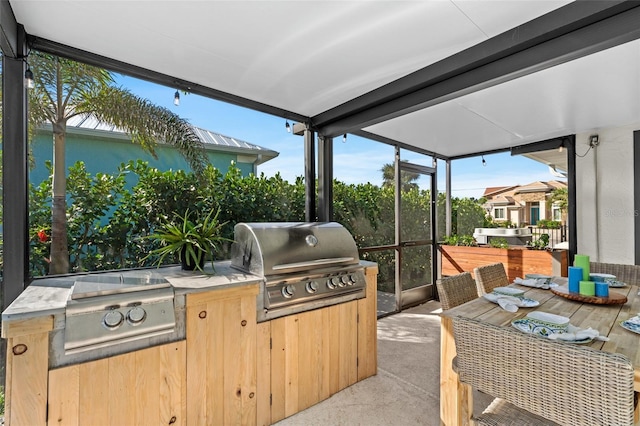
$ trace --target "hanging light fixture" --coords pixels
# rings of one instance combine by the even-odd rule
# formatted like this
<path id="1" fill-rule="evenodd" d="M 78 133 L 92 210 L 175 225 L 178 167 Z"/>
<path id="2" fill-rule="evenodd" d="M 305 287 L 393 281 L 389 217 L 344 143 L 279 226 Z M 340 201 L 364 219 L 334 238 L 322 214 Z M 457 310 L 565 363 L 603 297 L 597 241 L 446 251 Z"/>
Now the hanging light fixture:
<path id="1" fill-rule="evenodd" d="M 29 66 L 27 62 L 27 68 L 24 75 L 24 85 L 27 89 L 31 89 L 35 87 L 34 75 Z"/>
<path id="2" fill-rule="evenodd" d="M 485 166 L 486 166 L 486 159 L 485 161 L 483 154 L 482 157 L 482 165 Z"/>
<path id="3" fill-rule="evenodd" d="M 288 120 L 286 120 L 285 125 L 285 126 L 287 133 L 290 133 L 291 131 L 291 127 L 289 123 L 288 124 Z"/>
<path id="4" fill-rule="evenodd" d="M 177 89 L 174 95 L 174 104 L 175 106 L 179 106 L 180 104 L 180 95 L 178 90 Z"/>
<path id="5" fill-rule="evenodd" d="M 346 143 L 347 138 L 347 134 L 345 133 L 343 136 L 342 142 L 345 143 Z"/>

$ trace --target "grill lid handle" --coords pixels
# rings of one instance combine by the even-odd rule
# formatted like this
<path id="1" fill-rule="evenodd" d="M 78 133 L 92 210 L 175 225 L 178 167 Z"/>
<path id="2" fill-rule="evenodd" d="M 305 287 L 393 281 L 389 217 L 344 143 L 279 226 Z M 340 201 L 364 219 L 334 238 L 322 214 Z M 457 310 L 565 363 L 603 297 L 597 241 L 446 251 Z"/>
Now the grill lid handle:
<path id="1" fill-rule="evenodd" d="M 352 257 L 341 257 L 339 258 L 330 258 L 318 259 L 310 261 L 293 263 L 282 264 L 278 265 L 274 265 L 272 269 L 275 271 L 288 269 L 309 268 L 315 267 L 323 265 L 332 265 L 350 262 L 356 260 Z"/>

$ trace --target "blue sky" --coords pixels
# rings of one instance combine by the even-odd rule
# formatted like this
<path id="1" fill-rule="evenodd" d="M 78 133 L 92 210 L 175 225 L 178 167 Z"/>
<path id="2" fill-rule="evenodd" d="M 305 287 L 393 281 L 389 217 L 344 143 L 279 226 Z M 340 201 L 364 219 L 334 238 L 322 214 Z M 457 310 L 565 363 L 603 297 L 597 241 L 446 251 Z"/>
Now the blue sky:
<path id="1" fill-rule="evenodd" d="M 284 118 L 273 116 L 195 95 L 182 93 L 179 107 L 173 104 L 175 89 L 150 83 L 126 76 L 118 76 L 116 83 L 160 106 L 166 107 L 196 126 L 255 144 L 279 152 L 279 156 L 258 167 L 258 172 L 270 177 L 278 173 L 287 181 L 293 182 L 297 176 L 304 176 L 303 153 L 303 138 L 286 132 Z M 548 172 L 548 167 L 523 157 L 511 157 L 509 152 L 485 156 L 486 166 L 482 165 L 481 157 L 457 160 L 452 163 L 452 195 L 456 197 L 481 197 L 486 187 L 526 184 L 539 180 L 547 181 L 557 179 Z M 351 135 L 344 144 L 341 137 L 334 139 L 334 177 L 343 182 L 351 184 L 370 182 L 377 185 L 382 183 L 381 169 L 384 164 L 393 162 L 393 147 Z M 432 158 L 403 151 L 401 155 L 403 160 L 430 166 Z M 439 162 L 438 189 L 444 192 L 444 163 Z M 424 179 L 421 184 L 429 184 Z"/>

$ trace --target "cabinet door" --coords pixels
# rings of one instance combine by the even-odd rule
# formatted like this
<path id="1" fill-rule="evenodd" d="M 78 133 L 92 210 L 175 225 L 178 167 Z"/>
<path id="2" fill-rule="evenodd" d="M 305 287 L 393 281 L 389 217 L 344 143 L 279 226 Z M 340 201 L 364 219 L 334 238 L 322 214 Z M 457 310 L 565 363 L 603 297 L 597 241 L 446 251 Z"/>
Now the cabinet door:
<path id="1" fill-rule="evenodd" d="M 186 364 L 185 341 L 180 341 L 99 360 L 60 368 L 49 371 L 49 403 L 48 424 L 65 425 L 132 424 L 145 424 L 186 425 L 184 405 L 186 390 L 185 370 Z"/>
<path id="2" fill-rule="evenodd" d="M 271 415 L 271 329 L 270 322 L 257 323 L 257 426 L 266 426 L 272 424 Z"/>
<path id="3" fill-rule="evenodd" d="M 256 361 L 256 297 L 258 290 L 257 286 L 216 290 L 205 293 L 191 294 L 187 296 L 186 328 L 187 342 L 187 384 L 188 388 L 187 409 L 187 421 L 189 425 L 255 425 L 257 416 Z"/>
<path id="4" fill-rule="evenodd" d="M 357 382 L 357 335 L 357 300 L 321 309 L 288 316 L 270 321 L 271 329 L 271 422 L 273 423 L 309 407 L 343 389 Z"/>
<path id="5" fill-rule="evenodd" d="M 378 268 L 370 267 L 365 269 L 365 274 L 367 285 L 366 291 L 367 297 L 363 299 L 358 299 L 358 381 L 377 374 L 377 278 Z"/>

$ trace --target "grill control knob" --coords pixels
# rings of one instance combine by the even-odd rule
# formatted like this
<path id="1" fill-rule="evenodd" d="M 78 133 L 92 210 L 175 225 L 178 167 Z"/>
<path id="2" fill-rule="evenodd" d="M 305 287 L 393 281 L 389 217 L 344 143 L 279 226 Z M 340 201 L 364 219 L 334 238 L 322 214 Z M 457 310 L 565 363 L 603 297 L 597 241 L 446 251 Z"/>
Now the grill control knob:
<path id="1" fill-rule="evenodd" d="M 316 282 L 314 281 L 309 281 L 306 285 L 306 291 L 309 293 L 314 293 L 318 290 L 318 286 Z"/>
<path id="2" fill-rule="evenodd" d="M 111 310 L 104 315 L 103 320 L 103 324 L 106 328 L 111 329 L 115 329 L 119 327 L 122 323 L 124 319 L 123 314 L 119 311 L 115 310 Z"/>
<path id="3" fill-rule="evenodd" d="M 343 275 L 341 278 L 341 286 L 343 287 L 347 285 L 352 285 L 351 278 L 350 280 L 350 276 L 346 275 Z"/>
<path id="4" fill-rule="evenodd" d="M 282 288 L 282 295 L 286 298 L 290 298 L 294 295 L 295 289 L 293 285 L 287 285 Z"/>
<path id="5" fill-rule="evenodd" d="M 356 281 L 352 275 L 348 275 L 348 280 L 347 284 L 350 286 L 354 285 L 356 282 Z"/>
<path id="6" fill-rule="evenodd" d="M 146 312 L 142 307 L 138 306 L 136 306 L 129 310 L 127 314 L 127 320 L 130 324 L 135 325 L 137 325 L 144 321 L 146 317 Z"/>
<path id="7" fill-rule="evenodd" d="M 334 289 L 337 287 L 338 283 L 336 278 L 329 278 L 331 279 L 327 280 L 327 287 L 330 289 Z"/>

